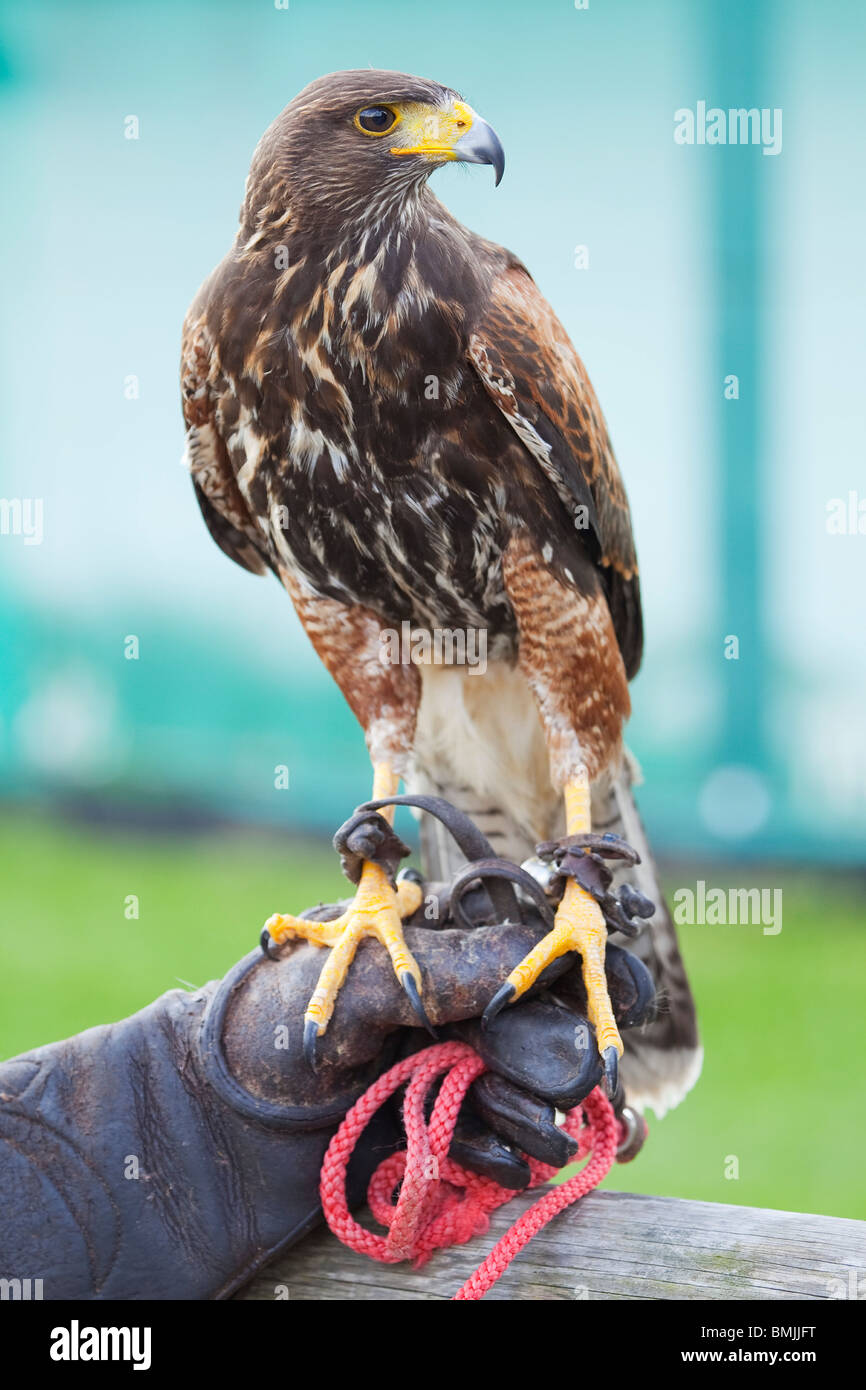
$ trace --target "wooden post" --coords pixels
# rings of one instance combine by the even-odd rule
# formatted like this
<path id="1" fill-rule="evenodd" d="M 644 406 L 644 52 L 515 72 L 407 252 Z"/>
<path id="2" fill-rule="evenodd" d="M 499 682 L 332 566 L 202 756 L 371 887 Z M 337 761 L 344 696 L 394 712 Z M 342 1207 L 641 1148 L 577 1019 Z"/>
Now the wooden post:
<path id="1" fill-rule="evenodd" d="M 557 1217 L 532 1240 L 486 1297 L 490 1300 L 801 1300 L 866 1299 L 866 1221 L 612 1192 L 593 1193 Z M 540 1193 L 521 1194 L 493 1215 L 489 1232 L 460 1247 L 439 1252 L 418 1272 L 409 1264 L 381 1265 L 346 1249 L 323 1227 L 292 1250 L 278 1258 L 237 1297 L 250 1300 L 409 1300 L 450 1299 L 508 1228 Z"/>

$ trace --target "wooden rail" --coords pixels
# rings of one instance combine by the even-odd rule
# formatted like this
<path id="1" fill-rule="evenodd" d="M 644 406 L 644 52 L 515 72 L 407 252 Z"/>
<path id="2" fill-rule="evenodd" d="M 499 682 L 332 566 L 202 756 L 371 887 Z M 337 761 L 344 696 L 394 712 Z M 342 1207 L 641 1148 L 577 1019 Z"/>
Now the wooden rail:
<path id="1" fill-rule="evenodd" d="M 531 1241 L 486 1298 L 490 1300 L 797 1300 L 866 1299 L 866 1221 L 611 1192 L 594 1193 L 560 1215 Z M 237 1297 L 252 1300 L 406 1300 L 449 1299 L 462 1285 L 508 1227 L 539 1194 L 521 1194 L 493 1215 L 490 1232 L 467 1245 L 437 1253 L 419 1272 L 407 1264 L 384 1266 L 347 1250 L 323 1227 L 276 1260 Z"/>

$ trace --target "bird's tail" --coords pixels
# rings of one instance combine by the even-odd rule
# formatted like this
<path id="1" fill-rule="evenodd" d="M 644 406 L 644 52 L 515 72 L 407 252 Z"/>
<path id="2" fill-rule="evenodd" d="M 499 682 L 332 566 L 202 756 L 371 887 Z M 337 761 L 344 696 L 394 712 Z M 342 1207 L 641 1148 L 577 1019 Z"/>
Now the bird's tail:
<path id="1" fill-rule="evenodd" d="M 632 941 L 615 934 L 611 939 L 635 952 L 648 966 L 657 986 L 657 1016 L 650 1024 L 624 1032 L 625 1051 L 621 1069 L 629 1103 L 640 1110 L 650 1106 L 659 1117 L 679 1103 L 699 1078 L 703 1056 L 698 1034 L 695 1005 L 679 948 L 675 926 L 665 901 L 652 851 L 634 798 L 633 786 L 640 776 L 635 760 L 629 756 L 621 773 L 606 785 L 593 789 L 593 830 L 618 834 L 640 854 L 640 864 L 614 873 L 614 886 L 617 890 L 625 881 L 631 883 L 655 903 L 656 911 Z"/>
<path id="2" fill-rule="evenodd" d="M 678 1104 L 697 1080 L 702 1061 L 694 1003 L 678 945 L 675 928 L 662 893 L 654 860 L 631 788 L 639 776 L 635 761 L 629 757 L 618 777 L 593 787 L 593 830 L 621 835 L 641 856 L 640 864 L 614 873 L 614 888 L 628 881 L 656 903 L 656 912 L 634 940 L 615 935 L 611 939 L 640 955 L 657 981 L 658 1017 L 641 1028 L 627 1031 L 621 1071 L 629 1104 L 639 1109 L 651 1107 L 658 1117 Z M 490 784 L 478 791 L 453 766 L 437 758 L 433 764 L 418 760 L 411 779 L 411 789 L 445 797 L 471 817 L 490 841 L 496 853 L 519 863 L 534 854 L 537 841 L 565 833 L 558 808 L 547 823 L 539 823 L 537 803 L 532 817 L 502 806 L 510 798 L 492 794 Z M 445 828 L 431 816 L 421 818 L 421 851 L 425 875 L 432 880 L 449 880 L 465 861 Z"/>

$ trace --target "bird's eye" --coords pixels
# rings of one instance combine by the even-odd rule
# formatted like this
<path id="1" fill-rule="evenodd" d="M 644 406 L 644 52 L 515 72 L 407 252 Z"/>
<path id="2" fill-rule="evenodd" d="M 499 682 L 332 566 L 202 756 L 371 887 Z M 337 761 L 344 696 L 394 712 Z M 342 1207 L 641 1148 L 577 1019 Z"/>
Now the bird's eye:
<path id="1" fill-rule="evenodd" d="M 380 135 L 387 133 L 397 123 L 397 113 L 389 107 L 383 106 L 370 106 L 360 110 L 355 117 L 355 125 L 367 134 Z"/>

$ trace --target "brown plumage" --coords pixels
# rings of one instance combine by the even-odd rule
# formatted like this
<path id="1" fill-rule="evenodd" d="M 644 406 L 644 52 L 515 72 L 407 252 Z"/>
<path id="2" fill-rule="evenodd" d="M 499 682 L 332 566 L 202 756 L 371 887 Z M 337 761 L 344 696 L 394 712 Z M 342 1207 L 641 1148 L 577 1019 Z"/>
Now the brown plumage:
<path id="1" fill-rule="evenodd" d="M 447 87 L 399 73 L 363 71 L 330 75 L 307 87 L 276 120 L 254 154 L 235 245 L 198 292 L 184 327 L 182 373 L 189 465 L 204 519 L 221 549 L 252 572 L 274 571 L 288 590 L 308 635 L 364 728 L 373 764 L 449 797 L 477 816 L 498 849 L 521 857 L 561 826 L 560 792 L 585 768 L 598 806 L 616 790 L 631 804 L 621 730 L 630 710 L 627 683 L 640 664 L 642 640 L 639 582 L 627 500 L 596 396 L 564 329 L 517 257 L 459 225 L 426 186 L 433 168 L 454 158 L 502 166 L 501 147 L 489 127 Z M 384 662 L 381 635 L 405 623 L 415 630 L 481 631 L 486 639 L 486 671 Z M 663 1047 L 679 1059 L 638 1099 L 674 1101 L 695 1076 L 697 1039 L 690 996 L 681 968 Z"/>

